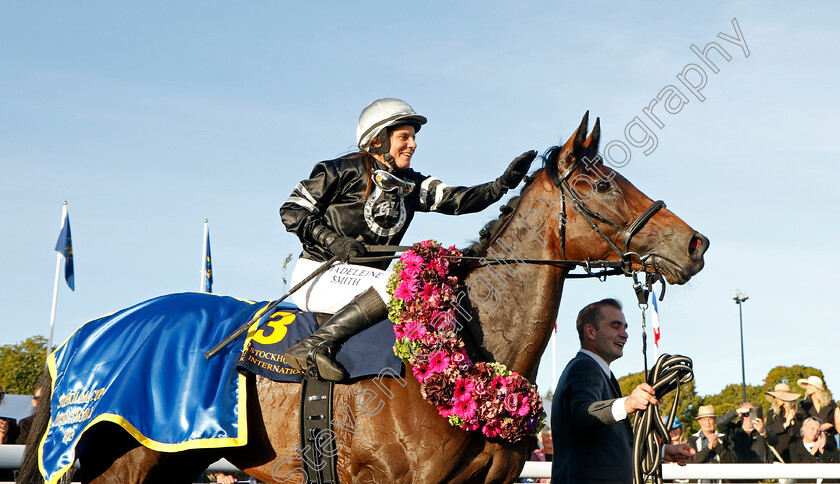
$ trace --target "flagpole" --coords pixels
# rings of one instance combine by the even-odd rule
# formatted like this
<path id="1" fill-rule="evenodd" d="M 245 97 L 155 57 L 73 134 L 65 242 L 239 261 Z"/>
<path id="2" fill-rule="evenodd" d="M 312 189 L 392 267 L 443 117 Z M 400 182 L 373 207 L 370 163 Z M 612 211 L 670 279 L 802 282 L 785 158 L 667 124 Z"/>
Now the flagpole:
<path id="1" fill-rule="evenodd" d="M 54 329 L 58 289 L 60 276 L 61 262 L 63 256 L 61 252 L 57 252 L 57 262 L 55 275 L 54 288 L 52 303 L 50 322 L 50 326 L 46 353 L 47 357 L 51 352 Z M 61 227 L 63 228 L 67 215 L 68 208 L 65 200 L 63 206 L 61 222 Z"/>
<path id="2" fill-rule="evenodd" d="M 204 221 L 204 229 L 203 244 L 202 259 L 201 274 L 200 287 L 199 292 L 204 292 L 206 287 L 205 283 L 206 275 L 206 263 L 208 244 L 209 236 L 208 238 L 209 228 L 208 220 L 206 218 Z"/>
<path id="3" fill-rule="evenodd" d="M 558 380 L 556 375 L 557 369 L 557 335 L 556 330 L 552 337 L 552 385 L 556 385 Z"/>
<path id="4" fill-rule="evenodd" d="M 652 322 L 654 333 L 654 360 L 658 360 L 659 356 L 659 341 L 661 333 L 660 323 L 659 318 L 658 306 L 656 302 L 656 293 L 651 288 L 652 310 Z"/>

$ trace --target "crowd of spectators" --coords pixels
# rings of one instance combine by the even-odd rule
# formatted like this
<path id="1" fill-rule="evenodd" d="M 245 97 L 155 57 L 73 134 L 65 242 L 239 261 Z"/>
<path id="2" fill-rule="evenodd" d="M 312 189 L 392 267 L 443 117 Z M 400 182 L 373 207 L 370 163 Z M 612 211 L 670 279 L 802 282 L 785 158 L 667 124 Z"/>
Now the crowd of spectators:
<path id="1" fill-rule="evenodd" d="M 735 410 L 718 415 L 713 405 L 700 406 L 696 417 L 700 430 L 688 436 L 688 443 L 696 450 L 695 463 L 840 463 L 837 438 L 840 421 L 840 408 L 830 397 L 821 378 L 815 375 L 796 381 L 805 393 L 795 393 L 787 383 L 776 384 L 772 391 L 765 391 L 765 397 L 771 406 L 765 417 L 761 407 L 751 402 L 744 402 Z M 683 426 L 677 419 L 670 430 L 671 443 L 679 443 L 684 434 Z"/>
<path id="2" fill-rule="evenodd" d="M 817 376 L 797 380 L 797 384 L 804 390 L 804 395 L 793 392 L 787 383 L 778 383 L 772 391 L 765 392 L 765 398 L 770 402 L 771 406 L 765 418 L 761 407 L 751 402 L 743 402 L 737 409 L 718 416 L 712 405 L 700 406 L 697 418 L 701 430 L 689 437 L 688 441 L 698 451 L 694 462 L 753 463 L 783 462 L 788 463 L 823 462 L 840 462 L 837 439 L 837 429 L 840 425 L 840 409 L 830 397 L 821 378 Z"/>

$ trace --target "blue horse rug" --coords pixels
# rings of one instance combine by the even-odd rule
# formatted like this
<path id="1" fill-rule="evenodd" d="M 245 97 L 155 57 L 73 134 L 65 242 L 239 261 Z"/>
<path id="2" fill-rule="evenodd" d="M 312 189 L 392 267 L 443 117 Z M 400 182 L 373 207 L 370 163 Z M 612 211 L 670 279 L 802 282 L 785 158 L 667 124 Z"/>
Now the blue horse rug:
<path id="1" fill-rule="evenodd" d="M 220 351 L 214 358 L 207 360 L 203 354 L 241 325 L 260 316 L 271 302 L 257 302 L 204 293 L 182 293 L 158 297 L 84 324 L 48 357 L 48 365 L 52 380 L 51 421 L 39 450 L 39 466 L 47 481 L 54 484 L 69 469 L 85 446 L 84 433 L 98 422 L 112 422 L 122 427 L 143 445 L 156 451 L 171 452 L 193 449 L 241 446 L 247 444 L 245 370 L 272 377 L 266 370 L 276 370 L 273 380 L 299 382 L 302 375 L 278 360 L 287 347 L 318 327 L 313 314 L 299 311 L 295 305 L 281 304 L 259 329 L 254 324 L 248 332 Z M 337 360 L 356 378 L 379 374 L 384 367 L 399 368 L 400 361 L 391 353 L 394 337 L 390 323 L 382 322 L 349 340 L 338 353 Z M 371 351 L 369 346 L 373 340 L 380 351 Z M 382 358 L 371 362 L 371 354 L 380 354 Z"/>

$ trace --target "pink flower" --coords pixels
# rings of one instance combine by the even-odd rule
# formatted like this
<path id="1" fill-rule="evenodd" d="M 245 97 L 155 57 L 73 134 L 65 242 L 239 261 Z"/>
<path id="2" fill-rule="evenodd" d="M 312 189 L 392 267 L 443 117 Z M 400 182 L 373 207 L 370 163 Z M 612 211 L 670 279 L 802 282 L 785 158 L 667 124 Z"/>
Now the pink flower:
<path id="1" fill-rule="evenodd" d="M 399 260 L 407 266 L 420 266 L 423 262 L 423 257 L 410 250 L 401 255 Z"/>
<path id="2" fill-rule="evenodd" d="M 487 388 L 485 383 L 484 380 L 477 380 L 476 382 L 475 380 L 473 392 L 477 395 L 483 395 L 487 393 Z"/>
<path id="3" fill-rule="evenodd" d="M 445 405 L 440 405 L 438 408 L 438 413 L 442 416 L 447 418 L 452 415 L 454 414 L 454 409 L 451 405 L 447 404 L 443 404 Z"/>
<path id="4" fill-rule="evenodd" d="M 440 258 L 436 258 L 430 262 L 430 266 L 442 277 L 447 276 L 449 263 L 447 259 Z"/>
<path id="5" fill-rule="evenodd" d="M 474 384 L 471 380 L 462 378 L 463 379 L 458 379 L 455 383 L 454 397 L 459 400 L 469 399 L 472 400 L 472 393 L 474 390 Z"/>
<path id="6" fill-rule="evenodd" d="M 501 428 L 497 421 L 492 421 L 494 422 L 489 422 L 482 427 L 482 432 L 488 437 L 495 437 L 499 435 Z"/>
<path id="7" fill-rule="evenodd" d="M 400 274 L 400 280 L 415 280 L 419 276 L 421 272 L 421 268 L 418 266 L 413 266 L 405 265 Z"/>
<path id="8" fill-rule="evenodd" d="M 452 301 L 456 299 L 453 296 L 452 288 L 447 284 L 441 286 L 439 292 L 442 300 L 447 301 Z"/>
<path id="9" fill-rule="evenodd" d="M 426 332 L 423 336 L 422 340 L 423 344 L 431 348 L 435 347 L 439 344 L 440 340 L 436 333 L 430 332 Z"/>
<path id="10" fill-rule="evenodd" d="M 403 327 L 404 335 L 410 339 L 416 341 L 421 340 L 426 333 L 427 332 L 425 327 L 422 323 L 415 321 L 411 321 L 406 323 Z"/>
<path id="11" fill-rule="evenodd" d="M 479 423 L 476 419 L 472 418 L 473 419 L 465 420 L 462 425 L 461 428 L 468 431 L 474 431 L 479 429 L 480 428 L 480 424 Z"/>
<path id="12" fill-rule="evenodd" d="M 450 311 L 441 311 L 435 310 L 432 315 L 432 325 L 434 329 L 440 333 L 447 334 L 449 333 L 454 334 L 457 327 L 455 318 Z"/>
<path id="13" fill-rule="evenodd" d="M 464 419 L 471 419 L 475 415 L 476 411 L 477 405 L 474 399 L 470 398 L 465 400 L 459 400 L 453 405 L 452 410 L 452 414 L 453 414 Z"/>
<path id="14" fill-rule="evenodd" d="M 437 373 L 441 372 L 445 370 L 449 367 L 450 359 L 444 351 L 438 351 L 431 356 L 429 363 L 429 369 L 433 372 Z"/>
<path id="15" fill-rule="evenodd" d="M 426 283 L 423 288 L 419 293 L 423 300 L 427 301 L 433 296 L 439 294 L 437 287 L 431 284 Z"/>
<path id="16" fill-rule="evenodd" d="M 394 298 L 402 299 L 408 301 L 413 298 L 413 295 L 417 288 L 413 285 L 414 280 L 403 280 L 398 284 L 394 294 Z"/>
<path id="17" fill-rule="evenodd" d="M 520 406 L 519 395 L 514 393 L 510 393 L 505 396 L 504 401 L 504 407 L 506 411 L 512 415 L 516 413 Z"/>
<path id="18" fill-rule="evenodd" d="M 428 367 L 420 365 L 416 365 L 412 367 L 412 371 L 414 375 L 420 383 L 422 383 L 431 376 L 434 374 L 430 371 Z"/>
<path id="19" fill-rule="evenodd" d="M 517 415 L 522 416 L 528 415 L 530 413 L 531 409 L 528 403 L 527 402 L 523 402 L 519 409 L 516 413 Z"/>
<path id="20" fill-rule="evenodd" d="M 490 386 L 492 391 L 500 392 L 507 389 L 507 379 L 502 376 L 497 376 L 493 378 Z"/>

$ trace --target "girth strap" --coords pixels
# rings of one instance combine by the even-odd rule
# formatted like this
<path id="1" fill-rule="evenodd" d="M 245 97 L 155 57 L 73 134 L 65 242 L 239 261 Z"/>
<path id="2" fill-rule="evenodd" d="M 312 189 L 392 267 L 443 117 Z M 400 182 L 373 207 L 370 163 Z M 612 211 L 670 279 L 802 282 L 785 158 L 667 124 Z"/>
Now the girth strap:
<path id="1" fill-rule="evenodd" d="M 300 457 L 307 475 L 307 483 L 312 484 L 338 484 L 336 458 L 337 452 L 335 436 L 331 429 L 332 411 L 333 382 L 312 378 L 307 375 L 302 381 L 301 396 L 301 432 L 300 436 L 302 453 Z"/>

